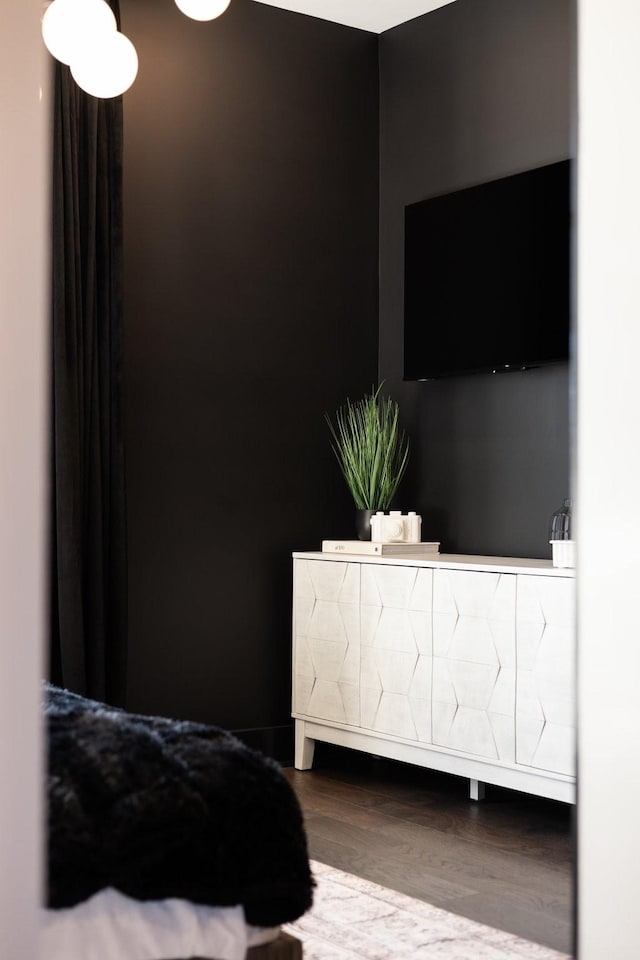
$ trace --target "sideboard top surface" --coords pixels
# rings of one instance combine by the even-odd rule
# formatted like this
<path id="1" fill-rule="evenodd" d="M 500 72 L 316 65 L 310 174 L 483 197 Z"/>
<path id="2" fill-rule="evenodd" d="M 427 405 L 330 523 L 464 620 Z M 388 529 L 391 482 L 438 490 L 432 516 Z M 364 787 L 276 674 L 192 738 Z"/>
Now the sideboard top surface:
<path id="1" fill-rule="evenodd" d="M 294 559 L 366 563 L 444 569 L 463 569 L 520 574 L 566 577 L 575 578 L 575 569 L 554 567 L 551 560 L 447 554 L 426 554 L 422 556 L 399 557 L 386 555 L 382 556 L 314 551 L 297 551 L 292 554 Z"/>

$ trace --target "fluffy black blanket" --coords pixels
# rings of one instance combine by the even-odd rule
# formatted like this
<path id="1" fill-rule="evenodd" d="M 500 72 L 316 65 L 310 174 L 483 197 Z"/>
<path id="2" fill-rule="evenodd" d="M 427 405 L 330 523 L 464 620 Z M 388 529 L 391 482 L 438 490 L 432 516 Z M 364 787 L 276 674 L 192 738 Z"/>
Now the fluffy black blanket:
<path id="1" fill-rule="evenodd" d="M 251 750 L 226 731 L 206 725 L 131 714 L 47 685 L 45 691 L 45 711 L 48 727 L 49 764 L 48 901 L 50 908 L 72 907 L 108 885 L 140 901 L 176 897 L 214 906 L 243 904 L 248 923 L 270 927 L 300 917 L 312 903 L 312 883 L 301 812 L 295 794 L 277 764 Z"/>

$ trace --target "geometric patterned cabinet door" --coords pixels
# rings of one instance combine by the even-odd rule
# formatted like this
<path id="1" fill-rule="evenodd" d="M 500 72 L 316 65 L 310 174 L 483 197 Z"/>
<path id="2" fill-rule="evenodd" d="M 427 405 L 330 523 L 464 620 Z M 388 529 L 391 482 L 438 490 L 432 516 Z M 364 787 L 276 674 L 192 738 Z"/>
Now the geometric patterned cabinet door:
<path id="1" fill-rule="evenodd" d="M 429 569 L 378 564 L 361 564 L 361 667 L 360 678 L 361 726 L 370 730 L 413 741 L 431 742 L 432 585 L 433 571 Z"/>
<path id="2" fill-rule="evenodd" d="M 439 569 L 434 571 L 433 625 L 433 743 L 480 757 L 513 763 L 515 759 L 515 622 L 516 576 L 511 574 L 458 570 Z"/>
<path id="3" fill-rule="evenodd" d="M 569 775 L 574 774 L 575 734 L 574 706 L 575 644 L 574 601 L 575 581 L 571 578 L 518 575 L 517 651 L 517 673 L 518 695 L 516 718 L 516 762 L 541 769 Z"/>
<path id="4" fill-rule="evenodd" d="M 319 561 L 296 559 L 294 565 L 294 651 L 293 708 L 296 713 L 341 723 L 358 725 L 360 721 L 359 686 L 360 656 L 360 623 L 359 600 L 360 564 L 340 561 Z"/>

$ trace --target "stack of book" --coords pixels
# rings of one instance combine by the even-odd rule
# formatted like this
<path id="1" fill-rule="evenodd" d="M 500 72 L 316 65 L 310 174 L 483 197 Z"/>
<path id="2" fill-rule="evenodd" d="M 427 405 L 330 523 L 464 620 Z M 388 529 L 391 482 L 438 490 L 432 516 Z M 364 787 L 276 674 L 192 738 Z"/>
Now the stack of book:
<path id="1" fill-rule="evenodd" d="M 322 552 L 337 554 L 349 554 L 396 557 L 412 557 L 439 554 L 440 541 L 414 542 L 386 542 L 351 540 L 322 540 Z"/>

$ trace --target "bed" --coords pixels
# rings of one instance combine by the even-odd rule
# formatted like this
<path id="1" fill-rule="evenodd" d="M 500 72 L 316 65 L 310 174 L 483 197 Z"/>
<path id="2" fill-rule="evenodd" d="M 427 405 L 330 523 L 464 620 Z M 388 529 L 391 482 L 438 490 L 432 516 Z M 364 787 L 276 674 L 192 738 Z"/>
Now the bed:
<path id="1" fill-rule="evenodd" d="M 296 920 L 311 906 L 313 887 L 301 810 L 292 788 L 276 763 L 247 747 L 229 733 L 215 726 L 134 714 L 93 701 L 48 684 L 43 689 L 48 749 L 48 851 L 47 906 L 43 912 L 42 955 L 51 960 L 201 960 L 298 960 L 302 955 L 300 942 L 279 930 L 282 924 Z"/>

